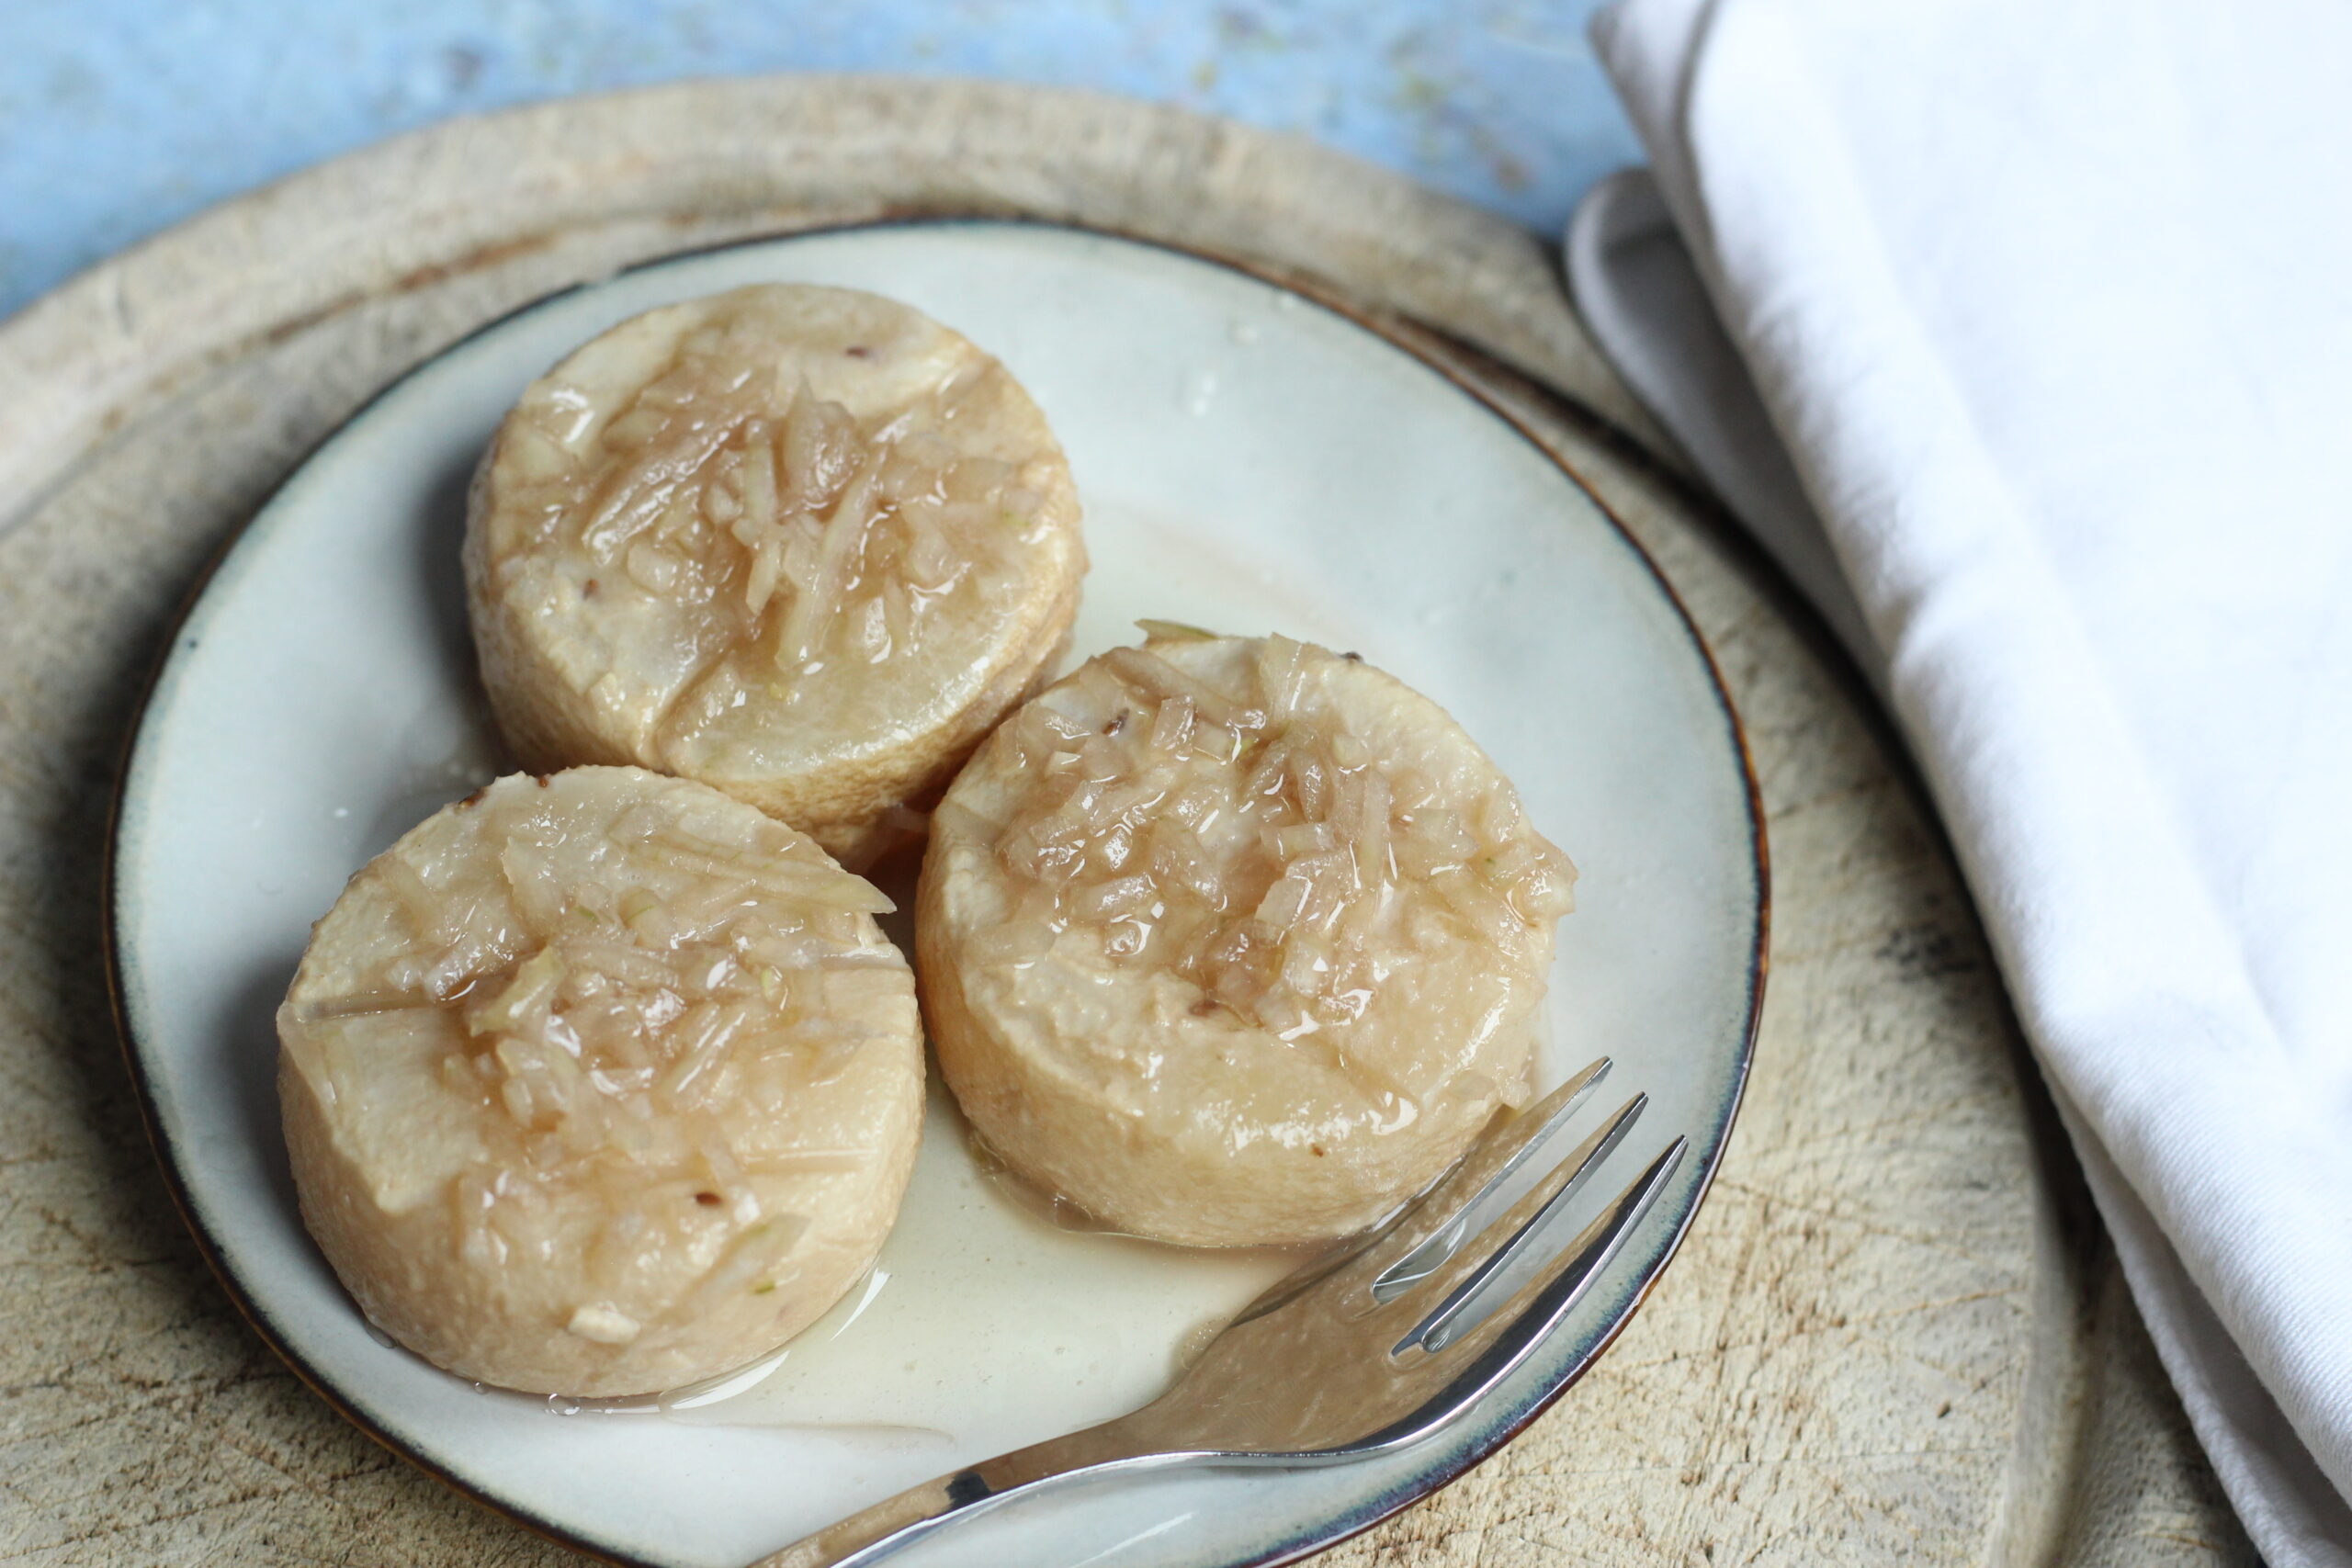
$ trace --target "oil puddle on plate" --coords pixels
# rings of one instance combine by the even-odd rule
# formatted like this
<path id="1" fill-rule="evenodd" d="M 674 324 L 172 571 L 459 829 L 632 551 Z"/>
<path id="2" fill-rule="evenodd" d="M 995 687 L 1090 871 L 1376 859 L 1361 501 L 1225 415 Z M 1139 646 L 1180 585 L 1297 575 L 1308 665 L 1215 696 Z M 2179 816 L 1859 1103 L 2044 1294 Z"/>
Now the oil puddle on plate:
<path id="1" fill-rule="evenodd" d="M 665 1405 L 672 1418 L 695 1422 L 884 1428 L 939 1434 L 966 1445 L 1008 1449 L 1111 1418 L 1146 1404 L 1170 1384 L 1183 1353 L 1306 1258 L 1289 1249 L 1205 1250 L 1179 1247 L 1054 1224 L 977 1157 L 967 1133 L 934 1075 L 921 1154 L 899 1219 L 867 1279 L 766 1364 Z"/>

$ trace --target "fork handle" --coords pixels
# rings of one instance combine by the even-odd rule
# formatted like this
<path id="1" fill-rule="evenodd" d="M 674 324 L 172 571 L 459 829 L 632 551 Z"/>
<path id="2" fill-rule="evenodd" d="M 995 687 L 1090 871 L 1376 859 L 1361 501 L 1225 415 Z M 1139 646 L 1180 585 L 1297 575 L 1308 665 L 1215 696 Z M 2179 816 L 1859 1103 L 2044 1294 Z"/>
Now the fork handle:
<path id="1" fill-rule="evenodd" d="M 1057 1480 L 1142 1461 L 1178 1459 L 1139 1440 L 1132 1429 L 1130 1416 L 1003 1454 L 910 1488 L 754 1562 L 749 1568 L 859 1568 L 959 1516 L 978 1512 L 1008 1498 Z"/>

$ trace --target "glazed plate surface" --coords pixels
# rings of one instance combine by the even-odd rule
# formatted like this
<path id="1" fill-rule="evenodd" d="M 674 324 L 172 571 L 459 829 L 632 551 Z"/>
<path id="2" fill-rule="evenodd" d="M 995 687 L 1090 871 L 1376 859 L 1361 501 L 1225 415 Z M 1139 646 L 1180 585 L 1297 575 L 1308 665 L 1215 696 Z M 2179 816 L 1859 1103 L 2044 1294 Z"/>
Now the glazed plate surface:
<path id="1" fill-rule="evenodd" d="M 1421 359 L 1351 318 L 1221 264 L 1102 234 L 1023 224 L 940 222 L 825 231 L 667 260 L 544 301 L 481 330 L 385 390 L 288 480 L 223 559 L 182 626 L 144 714 L 120 800 L 112 895 L 118 985 L 135 1067 L 173 1177 L 222 1274 L 266 1336 L 354 1419 L 430 1469 L 543 1530 L 626 1562 L 704 1568 L 741 1564 L 917 1480 L 1120 1412 L 1157 1391 L 1186 1339 L 1283 1266 L 1054 1230 L 976 1171 L 950 1111 L 935 1103 L 910 1205 L 873 1279 L 750 1390 L 686 1409 L 605 1413 L 472 1388 L 375 1337 L 301 1230 L 277 1121 L 272 1019 L 309 931 L 351 873 L 413 824 L 493 774 L 498 751 L 473 672 L 457 560 L 467 478 L 499 418 L 526 384 L 582 340 L 655 304 L 762 280 L 867 288 L 922 308 L 1002 358 L 1056 424 L 1086 503 L 1089 575 L 1073 657 L 1132 639 L 1137 616 L 1301 637 L 1362 654 L 1446 705 L 1517 782 L 1533 820 L 1579 863 L 1578 910 L 1564 921 L 1541 1074 L 1546 1087 L 1600 1054 L 1618 1064 L 1587 1121 L 1639 1089 L 1652 1105 L 1609 1169 L 1626 1179 L 1680 1134 L 1692 1151 L 1623 1257 L 1527 1366 L 1447 1434 L 1402 1454 L 1336 1467 L 1136 1474 L 1023 1501 L 921 1542 L 897 1562 L 1199 1568 L 1287 1560 L 1351 1532 L 1449 1480 L 1514 1431 L 1588 1365 L 1695 1209 L 1730 1128 L 1753 1037 L 1766 904 L 1759 823 L 1736 724 L 1697 635 L 1647 560 L 1566 472 L 1508 420 Z M 1577 1227 L 1615 1187 L 1602 1181 L 1563 1221 Z"/>

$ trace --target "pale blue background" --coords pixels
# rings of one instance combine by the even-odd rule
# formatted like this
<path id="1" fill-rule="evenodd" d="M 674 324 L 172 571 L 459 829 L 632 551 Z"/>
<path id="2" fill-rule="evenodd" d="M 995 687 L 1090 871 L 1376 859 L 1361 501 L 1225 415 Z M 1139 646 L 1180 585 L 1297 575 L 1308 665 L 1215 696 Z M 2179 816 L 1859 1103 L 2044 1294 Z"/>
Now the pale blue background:
<path id="1" fill-rule="evenodd" d="M 356 146 L 459 112 L 684 76 L 809 70 L 966 74 L 1094 87 L 1174 103 L 1316 137 L 1555 233 L 1577 197 L 1600 175 L 1640 156 L 1584 39 L 1585 21 L 1600 0 L 0 0 L 0 316 L 115 250 L 231 195 Z"/>

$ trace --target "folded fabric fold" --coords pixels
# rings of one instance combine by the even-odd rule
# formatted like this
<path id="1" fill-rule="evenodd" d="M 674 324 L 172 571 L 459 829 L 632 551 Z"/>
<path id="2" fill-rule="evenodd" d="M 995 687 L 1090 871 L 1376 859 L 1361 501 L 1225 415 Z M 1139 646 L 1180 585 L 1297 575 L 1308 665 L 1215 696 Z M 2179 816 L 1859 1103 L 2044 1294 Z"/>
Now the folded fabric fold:
<path id="1" fill-rule="evenodd" d="M 2027 1032 L 2052 1080 L 2161 1353 L 2233 1503 L 2273 1568 L 2352 1563 L 2352 836 L 2338 803 L 2352 773 L 2352 509 L 2337 466 L 2352 425 L 2352 112 L 2341 88 L 2352 10 L 2294 0 L 2220 8 L 2171 0 L 2047 5 L 2044 0 L 1628 0 L 1596 23 L 1596 42 L 1646 146 L 1679 247 L 1638 182 L 1604 185 L 1571 232 L 1571 281 L 1606 353 L 1873 672 L 1930 778 Z M 1693 325 L 1696 288 L 1722 323 Z"/>

